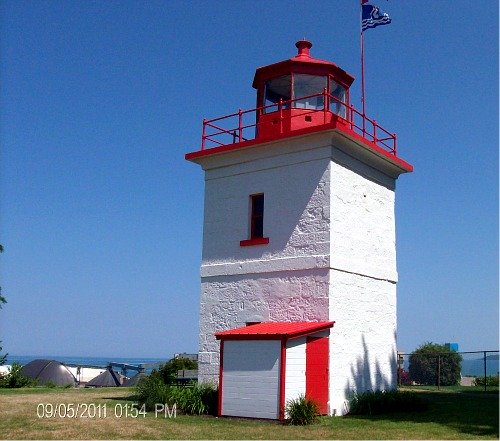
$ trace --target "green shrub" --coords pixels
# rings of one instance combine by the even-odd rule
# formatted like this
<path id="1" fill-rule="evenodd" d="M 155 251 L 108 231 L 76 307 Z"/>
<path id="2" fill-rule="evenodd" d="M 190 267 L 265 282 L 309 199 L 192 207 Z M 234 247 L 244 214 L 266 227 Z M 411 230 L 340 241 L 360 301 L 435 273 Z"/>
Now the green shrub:
<path id="1" fill-rule="evenodd" d="M 148 376 L 148 377 L 141 379 L 136 387 L 137 399 L 140 404 L 145 404 L 147 412 L 155 409 L 156 404 L 170 404 L 170 387 L 163 382 L 162 378 L 155 376 Z"/>
<path id="2" fill-rule="evenodd" d="M 285 411 L 289 423 L 293 425 L 308 425 L 313 423 L 316 419 L 319 414 L 319 408 L 316 402 L 312 400 L 307 398 L 303 395 L 301 395 L 296 399 L 289 400 L 286 404 Z"/>
<path id="3" fill-rule="evenodd" d="M 13 363 L 11 367 L 11 371 L 7 374 L 0 377 L 0 388 L 12 388 L 31 387 L 36 386 L 38 382 L 35 380 L 24 376 L 21 371 L 23 366 L 18 363 Z"/>
<path id="4" fill-rule="evenodd" d="M 164 364 L 160 366 L 158 370 L 153 371 L 152 375 L 157 375 L 161 376 L 166 384 L 172 384 L 176 379 L 179 370 L 187 369 L 185 370 L 194 370 L 198 369 L 198 365 L 197 361 L 182 357 L 176 357 L 178 358 L 173 358 Z"/>
<path id="5" fill-rule="evenodd" d="M 217 407 L 217 389 L 210 384 L 195 384 L 191 387 L 181 387 L 171 386 L 164 383 L 161 377 L 155 375 L 142 379 L 137 386 L 137 399 L 140 405 L 145 404 L 147 411 L 155 410 L 155 404 L 165 404 L 171 406 L 176 405 L 176 409 L 182 413 L 192 415 L 211 414 L 215 414 Z"/>
<path id="6" fill-rule="evenodd" d="M 367 391 L 363 393 L 354 395 L 350 401 L 350 414 L 361 415 L 368 415 L 387 414 L 399 412 L 410 412 L 421 411 L 427 409 L 427 402 L 413 392 L 403 392 L 394 390 L 388 391 Z"/>
<path id="7" fill-rule="evenodd" d="M 411 380 L 423 385 L 437 385 L 446 386 L 459 385 L 461 376 L 460 375 L 462 358 L 460 354 L 452 350 L 446 346 L 429 342 L 422 345 L 410 354 L 409 361 L 409 372 Z"/>
<path id="8" fill-rule="evenodd" d="M 210 384 L 205 383 L 200 385 L 196 384 L 189 388 L 182 388 L 178 389 L 180 392 L 180 405 L 182 413 L 193 415 L 210 414 L 215 415 L 217 410 L 217 405 L 218 391 Z"/>
<path id="9" fill-rule="evenodd" d="M 484 386 L 486 382 L 486 386 L 494 386 L 498 387 L 499 385 L 499 377 L 498 375 L 496 376 L 487 376 L 485 380 L 485 377 L 476 377 L 474 380 L 474 385 L 477 386 Z"/>

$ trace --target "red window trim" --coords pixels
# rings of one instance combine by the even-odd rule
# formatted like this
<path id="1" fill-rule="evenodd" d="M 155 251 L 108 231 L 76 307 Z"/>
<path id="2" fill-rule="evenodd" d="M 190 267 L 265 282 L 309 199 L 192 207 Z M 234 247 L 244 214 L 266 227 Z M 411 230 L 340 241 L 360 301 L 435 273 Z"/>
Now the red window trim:
<path id="1" fill-rule="evenodd" d="M 245 240 L 241 240 L 240 242 L 240 246 L 242 247 L 260 245 L 265 245 L 269 243 L 269 238 L 267 237 L 263 237 L 261 238 L 257 238 Z"/>

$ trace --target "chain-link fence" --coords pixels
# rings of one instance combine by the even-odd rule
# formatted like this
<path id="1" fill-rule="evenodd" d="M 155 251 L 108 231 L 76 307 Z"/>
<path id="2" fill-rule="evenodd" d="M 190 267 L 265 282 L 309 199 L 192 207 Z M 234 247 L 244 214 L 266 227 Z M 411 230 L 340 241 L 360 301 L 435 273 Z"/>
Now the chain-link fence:
<path id="1" fill-rule="evenodd" d="M 466 388 L 472 391 L 499 391 L 499 350 L 495 351 L 443 352 L 414 353 L 410 354 L 398 352 L 398 386 L 421 388 L 426 389 L 457 388 Z"/>

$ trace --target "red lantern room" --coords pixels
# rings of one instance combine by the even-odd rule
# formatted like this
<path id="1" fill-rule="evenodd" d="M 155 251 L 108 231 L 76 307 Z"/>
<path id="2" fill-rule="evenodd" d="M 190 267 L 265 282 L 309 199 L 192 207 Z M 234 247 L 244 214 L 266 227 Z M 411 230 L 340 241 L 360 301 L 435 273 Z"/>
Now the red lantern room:
<path id="1" fill-rule="evenodd" d="M 253 86 L 257 91 L 257 123 L 256 138 L 265 138 L 295 130 L 335 122 L 343 124 L 350 119 L 349 104 L 349 88 L 354 80 L 350 74 L 340 68 L 336 64 L 311 57 L 310 53 L 311 43 L 305 40 L 301 40 L 296 43 L 298 54 L 293 58 L 257 69 L 254 77 Z"/>
<path id="2" fill-rule="evenodd" d="M 239 110 L 231 114 L 203 121 L 201 150 L 186 154 L 186 159 L 196 162 L 200 158 L 234 149 L 241 149 L 280 139 L 326 130 L 332 130 L 342 135 L 365 156 L 377 157 L 396 165 L 400 173 L 411 172 L 413 167 L 396 156 L 396 134 L 390 132 L 353 106 L 349 99 L 349 89 L 355 78 L 334 63 L 314 58 L 310 55 L 311 43 L 306 40 L 301 40 L 296 43 L 298 53 L 294 57 L 277 63 L 257 68 L 252 86 L 257 90 L 257 107 L 249 110 Z"/>

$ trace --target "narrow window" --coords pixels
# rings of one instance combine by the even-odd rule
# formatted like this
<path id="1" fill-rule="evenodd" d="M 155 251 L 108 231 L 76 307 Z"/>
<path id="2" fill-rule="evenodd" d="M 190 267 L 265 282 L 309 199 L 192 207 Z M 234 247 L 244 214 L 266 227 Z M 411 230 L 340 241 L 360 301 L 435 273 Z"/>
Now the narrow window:
<path id="1" fill-rule="evenodd" d="M 263 238 L 263 230 L 264 208 L 264 194 L 251 195 L 251 231 L 250 238 L 252 239 Z"/>
<path id="2" fill-rule="evenodd" d="M 250 238 L 245 240 L 240 241 L 240 246 L 264 245 L 269 243 L 269 238 L 264 237 L 264 194 L 256 194 L 250 196 L 250 208 L 249 231 Z"/>

